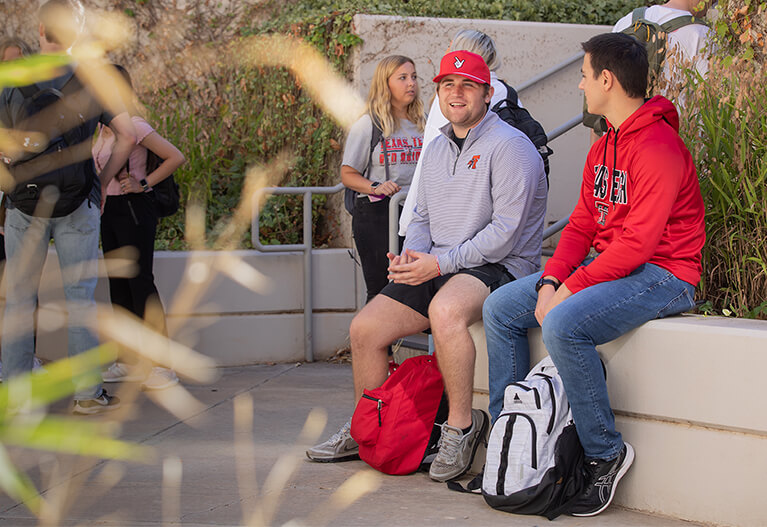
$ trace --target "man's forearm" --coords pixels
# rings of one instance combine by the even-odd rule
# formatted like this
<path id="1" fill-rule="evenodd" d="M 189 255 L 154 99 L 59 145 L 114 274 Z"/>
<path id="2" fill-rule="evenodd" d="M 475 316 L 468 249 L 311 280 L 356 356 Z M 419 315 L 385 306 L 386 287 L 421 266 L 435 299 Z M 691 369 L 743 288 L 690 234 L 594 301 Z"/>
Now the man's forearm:
<path id="1" fill-rule="evenodd" d="M 129 139 L 125 139 L 118 136 L 110 158 L 99 175 L 99 178 L 102 186 L 106 186 L 120 171 L 124 167 L 133 148 L 134 142 Z"/>

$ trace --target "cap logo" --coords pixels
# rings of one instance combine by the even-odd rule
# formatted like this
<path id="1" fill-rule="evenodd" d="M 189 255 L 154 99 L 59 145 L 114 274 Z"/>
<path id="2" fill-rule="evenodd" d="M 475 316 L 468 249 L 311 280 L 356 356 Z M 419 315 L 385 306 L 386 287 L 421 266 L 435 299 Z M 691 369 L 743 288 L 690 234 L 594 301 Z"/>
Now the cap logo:
<path id="1" fill-rule="evenodd" d="M 465 61 L 465 58 L 464 60 L 460 60 L 458 57 L 455 57 L 455 61 L 454 64 L 456 68 L 460 69 L 463 65 Z"/>

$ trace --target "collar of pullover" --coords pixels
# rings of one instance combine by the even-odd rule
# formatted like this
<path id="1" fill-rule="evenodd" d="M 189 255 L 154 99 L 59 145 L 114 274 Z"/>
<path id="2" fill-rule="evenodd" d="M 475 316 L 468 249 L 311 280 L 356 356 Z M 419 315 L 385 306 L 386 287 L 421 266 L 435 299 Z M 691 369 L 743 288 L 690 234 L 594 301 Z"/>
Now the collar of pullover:
<path id="1" fill-rule="evenodd" d="M 488 108 L 488 109 L 482 120 L 475 126 L 469 129 L 462 148 L 461 151 L 465 151 L 483 134 L 485 130 L 493 126 L 493 124 L 500 119 L 497 114 Z M 441 134 L 445 136 L 454 146 L 455 144 L 451 136 L 452 134 L 452 124 L 449 123 L 440 128 Z"/>

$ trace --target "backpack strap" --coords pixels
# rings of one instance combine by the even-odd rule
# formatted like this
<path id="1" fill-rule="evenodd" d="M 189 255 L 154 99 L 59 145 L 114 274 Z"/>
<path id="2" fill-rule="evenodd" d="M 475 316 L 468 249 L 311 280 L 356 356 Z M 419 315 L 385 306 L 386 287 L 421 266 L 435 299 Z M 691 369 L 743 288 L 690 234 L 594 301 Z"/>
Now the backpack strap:
<path id="1" fill-rule="evenodd" d="M 503 104 L 512 109 L 519 109 L 518 99 L 518 95 L 515 89 L 513 88 L 504 81 L 499 78 L 499 82 L 507 89 L 507 94 L 505 98 L 501 100 L 492 107 L 491 110 L 497 113 L 500 109 L 504 107 Z"/>
<path id="2" fill-rule="evenodd" d="M 636 24 L 639 21 L 645 18 L 645 14 L 647 9 L 646 5 L 641 7 L 635 8 L 632 12 L 632 24 Z"/>
<path id="3" fill-rule="evenodd" d="M 688 25 L 696 24 L 706 26 L 708 25 L 705 20 L 694 16 L 695 15 L 685 15 L 673 19 L 665 23 L 660 25 L 662 32 L 670 33 Z"/>
<path id="4" fill-rule="evenodd" d="M 383 133 L 381 125 L 373 115 L 370 115 L 372 126 L 371 138 L 369 150 L 369 157 L 368 164 L 362 175 L 367 178 L 367 174 L 372 166 L 372 159 L 373 151 L 380 141 L 383 154 L 384 154 L 384 163 L 386 180 L 390 180 L 389 167 L 388 152 L 386 147 L 386 143 L 383 139 Z"/>
<path id="5" fill-rule="evenodd" d="M 29 99 L 34 97 L 38 93 L 43 90 L 38 84 L 34 83 L 26 86 L 18 87 L 17 88 L 25 99 Z M 66 77 L 64 81 L 59 88 L 52 87 L 60 92 L 63 91 L 64 87 L 71 81 L 74 75 L 74 71 L 70 70 L 66 75 Z"/>

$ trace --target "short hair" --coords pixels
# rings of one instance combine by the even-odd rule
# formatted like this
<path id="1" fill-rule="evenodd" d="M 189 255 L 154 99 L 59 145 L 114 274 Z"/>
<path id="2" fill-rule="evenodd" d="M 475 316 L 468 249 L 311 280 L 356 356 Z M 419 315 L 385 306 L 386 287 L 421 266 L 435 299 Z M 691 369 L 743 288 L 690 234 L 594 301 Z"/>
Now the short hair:
<path id="1" fill-rule="evenodd" d="M 608 70 L 614 75 L 629 97 L 635 98 L 644 97 L 647 91 L 648 79 L 648 58 L 645 46 L 632 36 L 621 33 L 603 33 L 595 36 L 582 44 L 583 51 L 588 54 L 595 79 L 599 76 L 603 70 Z"/>
<path id="2" fill-rule="evenodd" d="M 4 38 L 0 43 L 0 61 L 8 48 L 17 47 L 21 52 L 21 56 L 27 56 L 32 54 L 31 48 L 26 42 L 19 38 L 15 37 Z"/>
<path id="3" fill-rule="evenodd" d="M 476 30 L 465 29 L 457 32 L 451 41 L 450 50 L 455 51 L 463 50 L 472 52 L 481 56 L 485 61 L 490 71 L 496 71 L 500 64 L 500 59 L 497 54 L 495 43 L 491 37 L 484 33 Z"/>
<path id="4" fill-rule="evenodd" d="M 76 0 L 49 0 L 40 7 L 38 14 L 39 21 L 45 28 L 45 38 L 50 42 L 58 44 L 66 48 L 70 47 L 75 41 L 79 32 L 79 24 L 82 13 L 82 5 Z"/>

